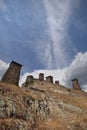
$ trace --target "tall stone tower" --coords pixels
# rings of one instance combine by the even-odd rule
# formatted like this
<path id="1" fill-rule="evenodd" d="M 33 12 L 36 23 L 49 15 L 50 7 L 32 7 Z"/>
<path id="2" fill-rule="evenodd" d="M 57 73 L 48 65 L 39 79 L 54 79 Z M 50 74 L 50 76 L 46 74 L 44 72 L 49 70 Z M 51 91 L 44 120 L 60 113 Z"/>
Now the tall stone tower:
<path id="1" fill-rule="evenodd" d="M 80 90 L 81 89 L 77 79 L 73 79 L 72 82 L 73 89 L 79 89 Z"/>
<path id="2" fill-rule="evenodd" d="M 53 77 L 51 76 L 47 76 L 46 79 L 47 82 L 52 83 L 53 83 Z"/>
<path id="3" fill-rule="evenodd" d="M 39 75 L 39 81 L 44 81 L 44 75 L 45 74 L 41 73 Z"/>
<path id="4" fill-rule="evenodd" d="M 9 66 L 9 67 L 3 76 L 1 80 L 3 82 L 11 84 L 18 85 L 19 81 L 20 72 L 22 65 L 18 63 L 17 63 L 14 61 L 12 61 Z"/>

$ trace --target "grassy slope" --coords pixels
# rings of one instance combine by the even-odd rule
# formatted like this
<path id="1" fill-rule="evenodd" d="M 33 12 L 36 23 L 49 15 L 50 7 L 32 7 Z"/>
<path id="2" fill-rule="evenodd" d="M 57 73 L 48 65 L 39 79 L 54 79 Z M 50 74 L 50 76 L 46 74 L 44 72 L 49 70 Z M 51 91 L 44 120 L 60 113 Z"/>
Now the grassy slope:
<path id="1" fill-rule="evenodd" d="M 38 83 L 31 86 L 33 87 L 42 90 L 44 90 L 45 93 L 38 92 L 34 90 L 30 90 L 22 88 L 17 87 L 17 86 L 5 84 L 6 83 L 0 83 L 0 99 L 3 98 L 8 98 L 8 99 L 13 101 L 17 106 L 18 113 L 21 113 L 22 105 L 24 109 L 28 108 L 27 104 L 24 102 L 18 102 L 27 97 L 29 97 L 33 99 L 33 100 L 47 97 L 50 101 L 51 104 L 50 107 L 52 110 L 52 111 L 48 118 L 43 121 L 44 120 L 35 120 L 34 124 L 32 128 L 34 130 L 87 130 L 87 94 L 79 90 L 70 90 L 63 87 L 57 86 L 50 84 L 46 84 L 42 85 Z M 4 119 L 0 118 L 0 124 L 5 123 L 11 122 L 15 122 L 15 120 L 21 120 L 26 123 L 27 123 L 28 127 L 29 130 L 30 130 L 30 124 L 28 120 L 23 120 L 15 117 L 16 118 L 12 117 L 13 118 L 6 118 Z M 52 109 L 51 107 L 52 106 Z M 28 124 L 27 122 L 28 121 Z"/>

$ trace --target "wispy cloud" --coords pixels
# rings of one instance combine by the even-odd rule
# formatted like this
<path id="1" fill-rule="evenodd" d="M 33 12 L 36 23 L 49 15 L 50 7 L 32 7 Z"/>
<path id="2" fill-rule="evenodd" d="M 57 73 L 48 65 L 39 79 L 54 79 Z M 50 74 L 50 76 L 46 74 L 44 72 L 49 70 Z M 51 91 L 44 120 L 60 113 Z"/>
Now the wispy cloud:
<path id="1" fill-rule="evenodd" d="M 28 1 L 26 1 L 25 5 L 23 0 L 20 4 L 20 1 L 10 2 L 8 3 L 2 0 L 0 0 L 0 11 L 2 11 L 5 18 L 10 24 L 8 24 L 2 21 L 2 23 L 5 23 L 5 25 L 1 24 L 1 25 L 3 32 L 3 39 L 2 44 L 6 47 L 3 47 L 8 49 L 6 50 L 5 48 L 5 52 L 8 51 L 9 54 L 8 47 L 10 50 L 14 49 L 10 47 L 12 47 L 12 43 L 15 44 L 20 44 L 20 48 L 22 46 L 26 47 L 31 51 L 36 53 L 36 57 L 33 58 L 37 59 L 38 56 L 39 58 L 39 64 L 43 63 L 42 64 L 43 67 L 44 65 L 44 68 L 51 69 L 55 69 L 62 68 L 66 66 L 70 63 L 69 59 L 71 59 L 71 54 L 74 50 L 73 43 L 72 45 L 67 29 L 68 31 L 69 23 L 70 23 L 74 7 L 78 7 L 79 0 L 72 2 L 72 0 L 54 0 L 56 1 L 50 0 L 43 0 L 44 4 L 44 8 L 41 7 L 43 7 L 43 3 L 38 0 L 38 4 L 37 2 L 31 2 L 32 4 L 30 6 L 33 8 L 30 8 L 26 5 L 30 5 Z M 26 9 L 24 12 L 23 9 Z M 9 32 L 9 33 L 6 32 L 10 31 Z M 15 7 L 14 5 L 15 2 Z M 71 4 L 74 3 L 76 4 Z M 35 11 L 33 10 L 36 9 Z M 2 30 L 1 33 L 2 35 Z"/>
<path id="2" fill-rule="evenodd" d="M 44 58 L 42 58 L 42 61 L 44 61 L 44 64 L 45 62 L 47 67 L 52 69 L 55 68 L 60 68 L 65 66 L 69 64 L 70 52 L 69 54 L 70 50 L 72 52 L 73 48 L 72 50 L 73 45 L 71 43 L 69 35 L 67 30 L 69 26 L 71 19 L 71 15 L 72 17 L 73 10 L 76 5 L 74 4 L 72 4 L 76 1 L 74 0 L 74 2 L 71 1 L 73 0 L 54 0 L 56 1 L 50 0 L 44 0 L 44 5 L 46 13 L 46 17 L 48 26 L 47 30 L 49 35 L 49 39 L 46 44 L 47 44 L 44 49 L 43 47 L 44 52 L 39 51 L 39 53 L 43 54 Z M 78 0 L 77 5 L 78 5 L 80 0 Z M 46 43 L 46 40 L 45 41 Z M 49 62 L 46 62 L 47 61 Z"/>
<path id="3" fill-rule="evenodd" d="M 21 84 L 25 81 L 27 76 L 30 75 L 32 75 L 36 78 L 38 78 L 39 73 L 44 73 L 45 77 L 49 75 L 52 75 L 54 78 L 54 80 L 58 80 L 61 82 L 59 83 L 67 87 L 71 87 L 72 85 L 71 86 L 71 81 L 73 78 L 77 78 L 78 79 L 82 89 L 85 91 L 87 90 L 87 52 L 83 53 L 79 52 L 75 57 L 71 64 L 67 67 L 62 69 L 50 70 L 35 70 L 34 72 L 30 73 L 26 73 L 21 77 L 20 84 Z"/>
<path id="4" fill-rule="evenodd" d="M 3 13 L 4 17 L 5 17 L 6 21 L 10 22 L 10 19 L 8 15 L 8 10 L 7 6 L 3 0 L 0 0 L 0 9 Z"/>

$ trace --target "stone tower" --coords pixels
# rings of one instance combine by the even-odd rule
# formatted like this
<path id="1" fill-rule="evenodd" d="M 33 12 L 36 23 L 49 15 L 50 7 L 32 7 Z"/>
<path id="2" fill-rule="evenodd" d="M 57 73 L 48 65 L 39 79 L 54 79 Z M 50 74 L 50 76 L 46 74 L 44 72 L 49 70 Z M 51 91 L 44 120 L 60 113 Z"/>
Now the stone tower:
<path id="1" fill-rule="evenodd" d="M 17 63 L 14 61 L 12 61 L 9 66 L 9 67 L 3 76 L 1 80 L 3 82 L 11 84 L 18 85 L 19 81 L 20 72 L 22 65 L 18 63 Z"/>
<path id="2" fill-rule="evenodd" d="M 44 75 L 45 74 L 41 73 L 39 75 L 39 81 L 44 81 Z"/>
<path id="3" fill-rule="evenodd" d="M 27 76 L 26 83 L 25 81 L 26 86 L 29 85 L 34 82 L 33 76 L 32 75 L 28 75 L 30 76 Z"/>
<path id="4" fill-rule="evenodd" d="M 77 79 L 73 79 L 72 82 L 73 89 L 79 89 L 80 90 L 81 89 Z"/>
<path id="5" fill-rule="evenodd" d="M 47 82 L 52 83 L 53 83 L 53 77 L 51 76 L 47 76 L 46 79 Z"/>
<path id="6" fill-rule="evenodd" d="M 59 84 L 60 86 L 59 81 L 55 81 L 55 84 L 59 86 Z"/>

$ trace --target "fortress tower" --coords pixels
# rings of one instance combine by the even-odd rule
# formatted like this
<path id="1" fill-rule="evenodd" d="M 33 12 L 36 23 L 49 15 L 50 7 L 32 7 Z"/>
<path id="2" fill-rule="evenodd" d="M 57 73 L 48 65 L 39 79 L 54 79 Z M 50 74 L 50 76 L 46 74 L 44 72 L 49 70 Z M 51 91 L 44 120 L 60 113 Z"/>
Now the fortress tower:
<path id="1" fill-rule="evenodd" d="M 77 79 L 73 79 L 72 82 L 73 89 L 79 89 L 80 90 L 81 89 Z"/>
<path id="2" fill-rule="evenodd" d="M 59 81 L 55 81 L 55 84 L 59 86 Z"/>
<path id="3" fill-rule="evenodd" d="M 53 77 L 51 76 L 47 76 L 46 79 L 47 82 L 52 83 L 53 83 Z"/>
<path id="4" fill-rule="evenodd" d="M 33 76 L 32 75 L 28 75 L 30 76 L 27 76 L 26 83 L 27 84 L 29 85 L 30 84 L 34 82 Z"/>
<path id="5" fill-rule="evenodd" d="M 39 75 L 39 81 L 44 81 L 44 75 L 45 74 L 41 73 Z"/>
<path id="6" fill-rule="evenodd" d="M 22 65 L 18 63 L 17 63 L 14 61 L 12 61 L 9 66 L 9 67 L 3 76 L 1 80 L 3 82 L 11 84 L 18 85 L 19 81 L 20 72 Z"/>

